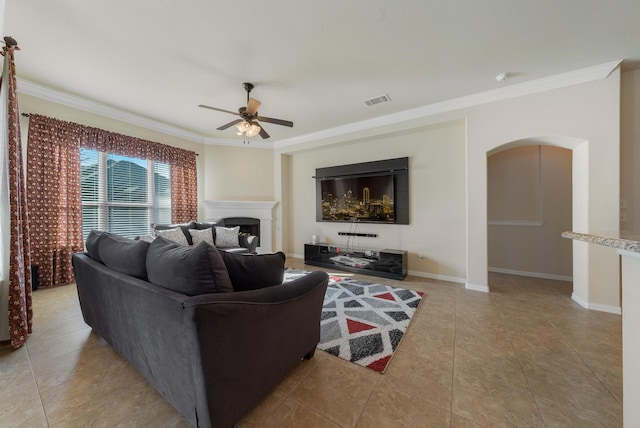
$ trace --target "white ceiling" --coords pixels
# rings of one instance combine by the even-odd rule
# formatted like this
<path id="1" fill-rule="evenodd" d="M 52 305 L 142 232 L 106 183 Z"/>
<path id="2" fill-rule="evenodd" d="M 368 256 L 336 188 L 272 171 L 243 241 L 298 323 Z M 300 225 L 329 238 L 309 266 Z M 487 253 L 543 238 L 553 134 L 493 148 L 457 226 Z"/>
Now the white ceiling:
<path id="1" fill-rule="evenodd" d="M 14 36 L 22 50 L 15 56 L 19 79 L 129 112 L 206 137 L 208 142 L 241 141 L 232 128 L 219 132 L 215 128 L 237 117 L 229 114 L 198 108 L 199 103 L 235 111 L 247 101 L 242 82 L 248 81 L 257 85 L 251 95 L 261 101 L 260 115 L 294 121 L 293 129 L 264 123 L 272 141 L 293 139 L 320 131 L 439 102 L 543 78 L 622 59 L 627 68 L 640 63 L 640 0 L 398 0 L 326 0 L 232 1 L 107 0 L 5 0 L 4 35 Z M 392 102 L 366 108 L 363 100 L 388 93 Z M 505 71 L 513 77 L 499 83 L 494 77 Z"/>

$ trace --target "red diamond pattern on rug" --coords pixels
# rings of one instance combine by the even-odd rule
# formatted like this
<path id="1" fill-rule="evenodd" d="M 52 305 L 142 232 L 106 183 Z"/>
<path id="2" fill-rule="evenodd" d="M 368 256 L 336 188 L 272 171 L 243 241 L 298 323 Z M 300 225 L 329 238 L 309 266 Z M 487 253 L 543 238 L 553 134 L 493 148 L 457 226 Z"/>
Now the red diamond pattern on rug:
<path id="1" fill-rule="evenodd" d="M 389 293 L 384 293 L 384 294 L 373 296 L 377 298 L 384 299 L 388 300 L 395 301 L 395 298 Z"/>
<path id="2" fill-rule="evenodd" d="M 347 325 L 349 334 L 352 334 L 376 328 L 376 326 L 374 326 L 354 320 L 350 319 L 347 318 Z"/>
<path id="3" fill-rule="evenodd" d="M 382 373 L 386 370 L 423 296 L 421 292 L 353 279 L 343 278 L 338 282 L 331 278 L 325 296 L 321 318 L 321 336 L 318 348 L 346 360 Z M 285 283 L 307 273 L 306 271 L 290 269 L 285 274 Z"/>

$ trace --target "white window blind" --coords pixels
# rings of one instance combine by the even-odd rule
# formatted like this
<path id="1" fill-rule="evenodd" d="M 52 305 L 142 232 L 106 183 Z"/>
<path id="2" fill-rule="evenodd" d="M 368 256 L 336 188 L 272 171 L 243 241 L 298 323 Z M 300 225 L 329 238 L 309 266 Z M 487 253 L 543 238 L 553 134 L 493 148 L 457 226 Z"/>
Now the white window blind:
<path id="1" fill-rule="evenodd" d="M 81 167 L 83 236 L 84 240 L 92 229 L 107 231 L 131 238 L 150 233 L 150 223 L 171 223 L 170 165 L 163 163 L 100 152 L 94 150 L 80 149 Z"/>

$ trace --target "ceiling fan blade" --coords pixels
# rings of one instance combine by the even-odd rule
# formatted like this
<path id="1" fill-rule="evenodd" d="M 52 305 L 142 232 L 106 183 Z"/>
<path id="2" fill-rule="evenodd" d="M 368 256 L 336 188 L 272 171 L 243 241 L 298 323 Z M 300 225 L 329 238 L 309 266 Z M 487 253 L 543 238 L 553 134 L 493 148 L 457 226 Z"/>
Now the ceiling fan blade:
<path id="1" fill-rule="evenodd" d="M 240 118 L 223 125 L 215 129 L 220 130 L 224 130 L 228 128 L 241 122 L 243 119 Z"/>
<path id="2" fill-rule="evenodd" d="M 271 123 L 284 126 L 293 127 L 293 122 L 286 120 L 272 118 L 261 116 L 259 116 L 255 118 L 259 121 L 268 122 L 266 123 Z"/>
<path id="3" fill-rule="evenodd" d="M 249 98 L 247 105 L 246 112 L 247 114 L 251 115 L 251 116 L 256 114 L 261 104 L 261 102 L 253 98 Z"/>
<path id="4" fill-rule="evenodd" d="M 198 107 L 209 109 L 213 110 L 227 113 L 235 115 L 239 115 L 239 113 L 214 107 L 209 106 L 200 104 L 202 105 L 198 105 Z"/>
<path id="5" fill-rule="evenodd" d="M 261 129 L 259 133 L 259 134 L 263 139 L 267 139 L 271 137 L 261 125 Z"/>

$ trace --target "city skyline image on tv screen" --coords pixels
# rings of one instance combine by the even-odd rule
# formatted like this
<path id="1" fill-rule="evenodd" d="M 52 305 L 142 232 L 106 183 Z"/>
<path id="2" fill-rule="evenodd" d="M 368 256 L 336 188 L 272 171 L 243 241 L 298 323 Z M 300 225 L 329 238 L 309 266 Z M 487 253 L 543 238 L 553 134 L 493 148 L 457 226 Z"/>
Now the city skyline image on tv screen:
<path id="1" fill-rule="evenodd" d="M 321 181 L 322 209 L 322 221 L 372 222 L 395 223 L 393 175 L 374 175 L 353 178 L 339 178 L 325 179 Z"/>

